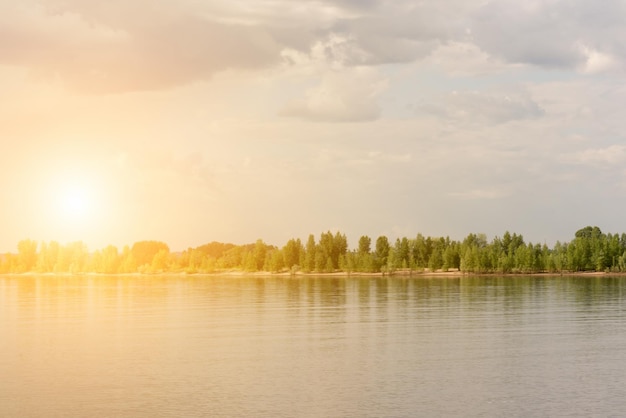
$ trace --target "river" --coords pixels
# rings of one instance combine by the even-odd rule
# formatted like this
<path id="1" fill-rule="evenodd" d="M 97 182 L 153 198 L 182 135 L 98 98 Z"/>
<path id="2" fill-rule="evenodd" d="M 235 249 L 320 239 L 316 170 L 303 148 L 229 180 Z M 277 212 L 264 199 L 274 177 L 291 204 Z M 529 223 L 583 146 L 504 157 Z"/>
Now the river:
<path id="1" fill-rule="evenodd" d="M 626 277 L 592 276 L 554 277 L 467 277 L 445 278 L 403 277 L 109 276 L 0 276 L 0 417 L 289 417 L 582 416 L 620 416 L 626 408 Z"/>

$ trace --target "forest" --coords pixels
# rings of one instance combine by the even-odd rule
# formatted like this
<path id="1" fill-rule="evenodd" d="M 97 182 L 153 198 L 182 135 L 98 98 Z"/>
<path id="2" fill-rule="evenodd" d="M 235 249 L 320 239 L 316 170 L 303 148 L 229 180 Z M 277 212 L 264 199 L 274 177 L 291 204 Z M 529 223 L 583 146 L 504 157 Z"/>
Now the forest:
<path id="1" fill-rule="evenodd" d="M 180 252 L 172 252 L 166 243 L 158 241 L 139 241 L 120 250 L 113 245 L 91 252 L 82 241 L 62 245 L 55 241 L 42 242 L 26 239 L 17 243 L 17 252 L 0 255 L 0 273 L 11 274 L 31 272 L 38 273 L 100 273 L 105 274 L 208 273 L 239 272 L 298 273 L 378 273 L 456 271 L 467 273 L 555 273 L 588 271 L 605 272 L 626 272 L 626 233 L 618 234 L 604 233 L 597 227 L 587 226 L 575 232 L 573 239 L 568 242 L 558 242 L 551 248 L 544 244 L 526 242 L 522 235 L 507 232 L 488 241 L 485 234 L 470 234 L 461 241 L 452 240 L 448 237 L 428 237 L 418 234 L 413 238 L 399 238 L 392 242 L 385 236 L 379 236 L 374 241 L 368 236 L 361 236 L 355 248 L 350 249 L 345 233 L 322 232 L 317 240 L 312 233 L 305 242 L 293 237 L 281 247 L 268 244 L 260 239 L 253 243 L 242 245 L 214 242 Z"/>

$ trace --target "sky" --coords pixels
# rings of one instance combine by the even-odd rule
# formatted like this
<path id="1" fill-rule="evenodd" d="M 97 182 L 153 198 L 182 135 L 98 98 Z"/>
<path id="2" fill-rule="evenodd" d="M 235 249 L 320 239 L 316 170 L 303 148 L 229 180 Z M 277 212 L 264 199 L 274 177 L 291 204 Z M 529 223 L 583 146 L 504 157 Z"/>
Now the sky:
<path id="1" fill-rule="evenodd" d="M 217 241 L 244 244 L 260 239 L 281 247 L 290 238 L 306 239 L 311 232 L 342 231 L 353 249 L 361 235 L 413 238 L 419 233 L 461 240 L 469 233 L 485 233 L 490 239 L 510 230 L 533 242 L 569 241 L 580 227 L 597 224 L 604 232 L 626 232 L 623 210 L 626 205 L 626 83 L 626 1 L 538 0 L 392 0 L 243 0 L 0 0 L 0 251 L 16 251 L 18 240 L 73 242 L 81 239 L 92 250 L 150 239 L 165 241 L 173 251 Z"/>

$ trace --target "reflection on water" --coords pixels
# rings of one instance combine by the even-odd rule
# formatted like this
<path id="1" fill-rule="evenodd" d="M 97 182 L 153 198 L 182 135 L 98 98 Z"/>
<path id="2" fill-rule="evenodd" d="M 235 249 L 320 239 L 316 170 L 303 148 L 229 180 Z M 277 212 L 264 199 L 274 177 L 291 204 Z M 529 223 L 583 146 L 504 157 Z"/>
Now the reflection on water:
<path id="1" fill-rule="evenodd" d="M 626 374 L 626 325 L 624 307 L 626 284 L 625 277 L 474 277 L 431 279 L 420 278 L 258 277 L 99 277 L 0 277 L 0 417 L 67 417 L 334 416 L 595 416 L 618 415 L 626 408 L 624 381 Z"/>

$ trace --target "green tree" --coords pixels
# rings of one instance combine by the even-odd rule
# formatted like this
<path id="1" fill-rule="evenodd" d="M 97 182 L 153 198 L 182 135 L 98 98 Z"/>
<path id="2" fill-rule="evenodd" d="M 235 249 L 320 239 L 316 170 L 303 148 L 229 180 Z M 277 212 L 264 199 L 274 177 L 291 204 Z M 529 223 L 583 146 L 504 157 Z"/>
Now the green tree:
<path id="1" fill-rule="evenodd" d="M 254 266 L 256 271 L 259 271 L 263 269 L 268 251 L 268 245 L 264 243 L 262 239 L 258 239 L 255 244 L 254 251 Z"/>
<path id="2" fill-rule="evenodd" d="M 111 274 L 118 273 L 120 268 L 121 262 L 121 258 L 116 247 L 112 245 L 109 245 L 102 250 L 102 256 L 103 272 L 107 274 Z"/>
<path id="3" fill-rule="evenodd" d="M 308 238 L 307 243 L 305 249 L 305 253 L 303 265 L 303 270 L 306 272 L 310 272 L 315 270 L 316 264 L 316 259 L 317 247 L 314 235 L 310 234 Z"/>
<path id="4" fill-rule="evenodd" d="M 122 251 L 120 271 L 122 273 L 133 273 L 137 271 L 137 264 L 135 260 L 132 252 L 129 245 L 124 246 Z"/>
<path id="5" fill-rule="evenodd" d="M 218 259 L 217 262 L 218 267 L 222 269 L 244 269 L 250 271 L 252 271 L 256 268 L 253 253 L 255 244 L 249 244 L 241 246 L 236 246 L 224 252 L 223 256 Z"/>
<path id="6" fill-rule="evenodd" d="M 326 265 L 323 271 L 326 273 L 332 273 L 334 270 L 334 268 L 332 260 L 329 258 L 327 258 L 326 261 Z"/>
<path id="7" fill-rule="evenodd" d="M 359 238 L 358 247 L 358 253 L 362 255 L 363 254 L 369 254 L 371 251 L 371 238 L 368 236 L 362 236 Z"/>
<path id="8" fill-rule="evenodd" d="M 221 257 L 228 251 L 234 248 L 236 246 L 231 243 L 224 243 L 214 241 L 203 245 L 194 249 L 205 256 L 208 256 L 217 259 Z"/>
<path id="9" fill-rule="evenodd" d="M 244 270 L 247 271 L 251 272 L 258 271 L 259 269 L 255 255 L 253 251 L 244 251 L 241 264 L 242 265 Z M 241 268 L 238 266 L 234 266 L 234 268 Z"/>
<path id="10" fill-rule="evenodd" d="M 33 271 L 37 261 L 37 249 L 38 245 L 36 241 L 28 239 L 19 241 L 17 246 L 18 250 L 18 264 L 20 272 L 26 272 Z"/>
<path id="11" fill-rule="evenodd" d="M 410 242 L 411 246 L 411 252 L 413 264 L 412 268 L 424 268 L 428 266 L 428 262 L 430 254 L 426 238 L 421 234 L 417 234 L 416 238 Z"/>
<path id="12" fill-rule="evenodd" d="M 328 261 L 324 251 L 318 246 L 316 249 L 315 254 L 315 258 L 314 271 L 320 272 L 324 272 L 328 264 Z M 331 264 L 332 266 L 332 261 Z"/>
<path id="13" fill-rule="evenodd" d="M 18 257 L 13 254 L 10 253 L 6 254 L 0 254 L 0 273 L 13 273 L 17 272 L 18 268 Z"/>
<path id="14" fill-rule="evenodd" d="M 154 256 L 151 263 L 150 268 L 150 272 L 157 273 L 161 273 L 167 271 L 168 268 L 169 250 L 164 249 L 160 249 Z"/>
<path id="15" fill-rule="evenodd" d="M 410 246 L 409 241 L 405 236 L 401 239 L 396 239 L 393 249 L 394 257 L 393 263 L 393 267 L 398 268 L 406 268 L 410 267 Z"/>
<path id="16" fill-rule="evenodd" d="M 184 261 L 183 265 L 188 273 L 194 273 L 199 271 L 203 263 L 205 257 L 207 257 L 206 253 L 198 248 L 189 249 L 184 253 L 184 257 L 185 261 Z"/>
<path id="17" fill-rule="evenodd" d="M 331 259 L 333 251 L 333 234 L 329 231 L 325 233 L 321 233 L 319 241 L 318 248 L 323 254 L 324 264 L 326 263 L 326 259 Z"/>
<path id="18" fill-rule="evenodd" d="M 300 240 L 301 239 L 290 239 L 282 249 L 283 261 L 284 265 L 289 269 L 291 269 L 295 266 L 299 265 L 304 249 Z"/>
<path id="19" fill-rule="evenodd" d="M 48 243 L 42 242 L 40 248 L 37 258 L 36 270 L 41 273 L 48 272 L 53 272 L 57 261 L 60 249 L 60 245 L 57 241 L 52 241 Z"/>
<path id="20" fill-rule="evenodd" d="M 470 272 L 468 273 L 479 272 L 478 246 L 463 245 L 464 253 L 461 258 L 460 265 L 460 270 L 464 272 Z"/>
<path id="21" fill-rule="evenodd" d="M 438 246 L 433 249 L 433 250 L 430 257 L 428 266 L 431 271 L 436 271 L 442 268 L 443 266 L 443 256 L 439 247 Z"/>
<path id="22" fill-rule="evenodd" d="M 376 241 L 375 252 L 376 259 L 376 263 L 379 269 L 382 267 L 387 265 L 387 261 L 389 254 L 390 249 L 390 245 L 387 236 L 379 236 Z"/>
<path id="23" fill-rule="evenodd" d="M 264 270 L 277 273 L 283 270 L 285 265 L 284 262 L 284 255 L 282 251 L 278 249 L 272 249 L 268 254 L 268 266 Z"/>
<path id="24" fill-rule="evenodd" d="M 135 242 L 132 247 L 131 251 L 134 260 L 138 268 L 143 266 L 150 267 L 154 258 L 154 256 L 162 250 L 169 254 L 169 249 L 168 245 L 162 242 L 158 241 L 148 240 L 150 241 L 143 241 Z"/>
<path id="25" fill-rule="evenodd" d="M 445 248 L 443 256 L 443 269 L 447 270 L 452 268 L 456 269 L 460 269 L 460 262 L 459 245 L 457 241 L 452 242 Z"/>
<path id="26" fill-rule="evenodd" d="M 339 269 L 339 261 L 341 257 L 345 256 L 348 248 L 348 244 L 346 235 L 341 233 L 338 230 L 333 237 L 333 249 L 331 257 L 332 263 L 334 269 Z"/>
<path id="27" fill-rule="evenodd" d="M 339 258 L 347 252 L 347 241 L 346 236 L 338 232 L 334 235 L 329 231 L 320 235 L 319 248 L 322 251 L 325 265 L 328 258 L 329 259 L 333 269 L 339 269 Z M 323 268 L 327 271 L 326 267 Z"/>

